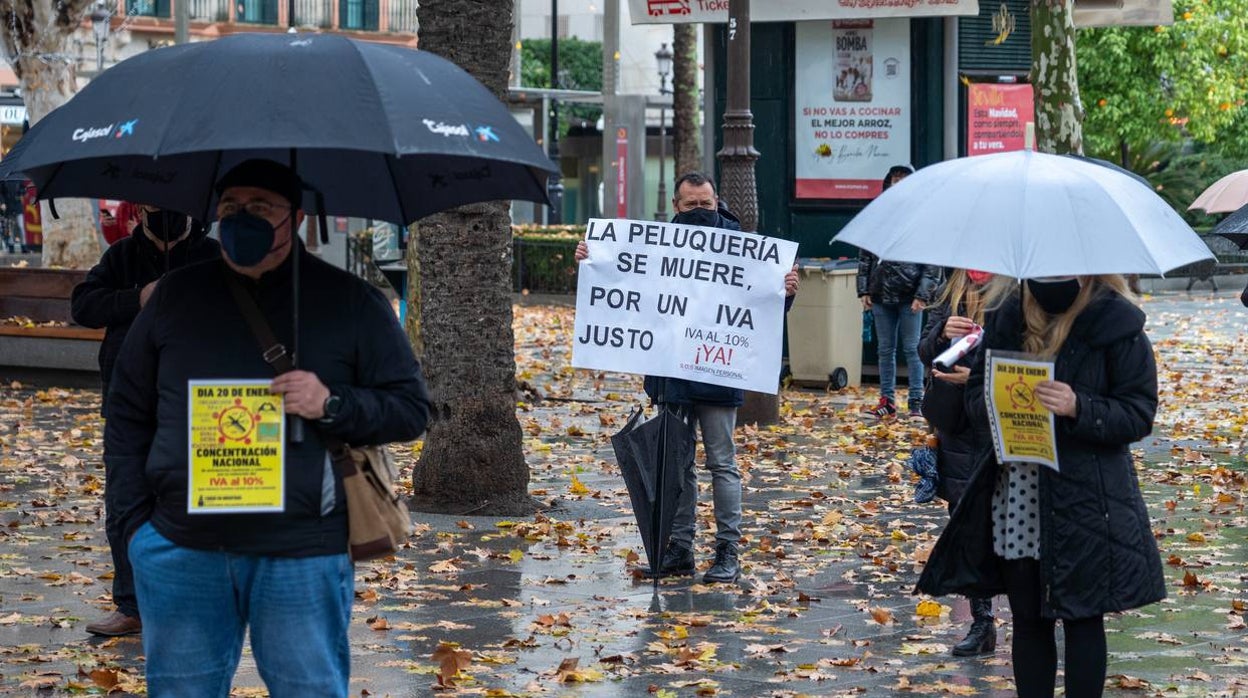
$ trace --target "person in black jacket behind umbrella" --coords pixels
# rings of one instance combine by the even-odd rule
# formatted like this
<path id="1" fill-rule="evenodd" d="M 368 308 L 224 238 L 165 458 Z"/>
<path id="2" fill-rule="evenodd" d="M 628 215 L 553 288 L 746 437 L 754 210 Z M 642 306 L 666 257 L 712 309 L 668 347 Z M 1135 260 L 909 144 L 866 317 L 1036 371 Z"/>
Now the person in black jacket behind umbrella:
<path id="1" fill-rule="evenodd" d="M 974 432 L 964 412 L 965 386 L 969 377 L 972 354 L 962 357 L 949 373 L 932 366 L 933 361 L 956 341 L 969 334 L 984 321 L 984 288 L 993 275 L 983 272 L 954 269 L 938 293 L 938 301 L 929 311 L 919 350 L 920 358 L 932 377 L 923 402 L 923 414 L 937 437 L 938 496 L 947 501 L 950 513 L 954 510 L 971 477 L 973 469 Z M 951 649 L 954 656 L 969 656 L 994 653 L 996 644 L 996 631 L 991 598 L 971 597 L 969 601 L 973 622 L 965 638 Z"/>
<path id="2" fill-rule="evenodd" d="M 877 404 L 865 410 L 867 416 L 883 419 L 894 418 L 897 412 L 895 397 L 897 348 L 899 343 L 906 360 L 908 373 L 908 411 L 911 418 L 920 418 L 923 395 L 921 368 L 918 351 L 923 308 L 932 302 L 941 280 L 941 268 L 937 266 L 887 261 L 882 260 L 866 250 L 861 250 L 856 281 L 857 293 L 865 310 L 871 311 L 875 327 L 881 396 Z M 913 172 L 909 167 L 900 165 L 889 168 L 882 186 L 886 190 Z"/>
<path id="3" fill-rule="evenodd" d="M 226 696 L 240 656 L 248 632 L 259 672 L 273 698 L 315 696 L 346 697 L 350 672 L 348 629 L 353 598 L 353 567 L 348 554 L 348 522 L 342 478 L 329 461 L 323 434 L 357 446 L 412 440 L 423 434 L 431 406 L 419 365 L 389 303 L 373 286 L 307 253 L 295 232 L 301 222 L 302 184 L 291 170 L 272 161 L 250 160 L 232 169 L 216 184 L 223 260 L 180 269 L 164 277 L 135 321 L 123 345 L 109 394 L 104 453 L 114 480 L 106 496 L 120 537 L 127 539 L 144 626 L 143 641 L 150 695 Z M 190 513 L 188 472 L 188 380 L 272 380 L 270 390 L 283 396 L 285 411 L 306 421 L 303 440 L 284 443 L 282 511 L 261 513 Z M 230 290 L 235 281 L 251 296 L 284 349 L 297 350 L 298 370 L 275 376 Z M 298 263 L 298 328 L 294 328 L 294 263 Z"/>
<path id="4" fill-rule="evenodd" d="M 1055 415 L 1059 471 L 1033 464 L 996 462 L 984 393 L 985 351 L 976 352 L 968 382 L 966 407 L 975 434 L 975 473 L 931 555 L 917 585 L 920 591 L 937 595 L 953 593 L 982 597 L 1007 592 L 1013 619 L 1013 668 L 1019 697 L 1052 697 L 1056 681 L 1056 620 L 1062 620 L 1065 643 L 1065 695 L 1074 698 L 1102 695 L 1107 657 L 1103 615 L 1158 602 L 1166 597 L 1161 561 L 1135 471 L 1130 445 L 1150 434 L 1158 402 L 1156 367 L 1152 347 L 1144 332 L 1145 313 L 1133 303 L 1124 277 L 1110 275 L 1027 280 L 1021 292 L 1008 278 L 995 280 L 989 298 L 1004 297 L 999 305 L 990 300 L 983 348 L 1026 352 L 1055 362 L 1055 380 L 1037 385 L 1036 399 Z"/>
<path id="5" fill-rule="evenodd" d="M 101 413 L 107 403 L 107 395 L 114 364 L 130 326 L 164 274 L 183 266 L 221 257 L 218 242 L 207 238 L 206 228 L 192 223 L 185 215 L 151 206 L 139 206 L 138 223 L 128 236 L 111 245 L 104 253 L 100 261 L 72 292 L 71 311 L 75 324 L 91 328 L 105 328 L 105 335 L 98 354 L 102 386 Z M 112 598 L 117 610 L 85 627 L 89 633 L 104 636 L 118 636 L 141 632 L 141 623 L 130 564 L 126 557 L 125 540 L 109 537 L 114 567 Z M 112 479 L 106 471 L 106 488 Z"/>

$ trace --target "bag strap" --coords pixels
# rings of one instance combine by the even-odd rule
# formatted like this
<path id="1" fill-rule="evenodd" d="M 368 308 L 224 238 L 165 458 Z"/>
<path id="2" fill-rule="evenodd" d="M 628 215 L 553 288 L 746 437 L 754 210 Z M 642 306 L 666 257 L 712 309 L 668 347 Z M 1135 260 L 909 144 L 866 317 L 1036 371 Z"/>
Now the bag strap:
<path id="1" fill-rule="evenodd" d="M 263 358 L 279 375 L 296 369 L 294 363 L 286 348 L 276 337 L 253 296 L 243 285 L 237 274 L 226 271 L 227 286 L 228 286 L 240 311 L 261 348 Z M 335 466 L 341 469 L 343 458 L 350 460 L 349 446 L 339 438 L 322 432 L 321 437 Z"/>

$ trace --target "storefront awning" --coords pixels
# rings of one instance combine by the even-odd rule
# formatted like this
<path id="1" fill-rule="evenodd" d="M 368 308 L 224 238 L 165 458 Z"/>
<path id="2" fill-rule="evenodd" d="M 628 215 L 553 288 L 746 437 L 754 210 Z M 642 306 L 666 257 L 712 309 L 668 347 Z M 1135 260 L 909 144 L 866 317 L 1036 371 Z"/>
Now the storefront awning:
<path id="1" fill-rule="evenodd" d="M 979 11 L 979 0 L 755 0 L 750 4 L 751 22 L 779 22 L 812 20 L 865 19 L 895 17 L 915 17 L 977 15 Z M 628 0 L 632 24 L 640 24 L 727 23 L 729 0 Z"/>

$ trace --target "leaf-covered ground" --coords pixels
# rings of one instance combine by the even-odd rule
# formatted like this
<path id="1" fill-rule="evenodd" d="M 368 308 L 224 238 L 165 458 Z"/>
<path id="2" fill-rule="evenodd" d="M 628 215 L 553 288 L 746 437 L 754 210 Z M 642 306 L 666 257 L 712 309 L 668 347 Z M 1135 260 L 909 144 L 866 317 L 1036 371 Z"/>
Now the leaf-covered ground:
<path id="1" fill-rule="evenodd" d="M 917 572 L 946 518 L 943 505 L 912 503 L 913 484 L 901 462 L 923 430 L 905 421 L 882 425 L 861 421 L 857 411 L 872 399 L 871 391 L 784 390 L 778 427 L 738 430 L 738 458 L 746 479 L 744 573 L 740 585 L 702 586 L 696 578 L 664 582 L 658 595 L 633 573 L 641 547 L 608 439 L 642 398 L 639 377 L 574 371 L 569 367 L 572 311 L 565 306 L 516 306 L 518 375 L 524 389 L 519 413 L 535 495 L 551 509 L 525 521 L 417 515 L 418 533 L 397 559 L 357 567 L 352 695 L 665 696 L 1012 695 L 1008 610 L 998 613 L 998 654 L 986 659 L 954 659 L 947 653 L 969 623 L 965 601 L 912 596 Z M 1159 357 L 1163 404 L 1154 436 L 1140 444 L 1140 476 L 1166 566 L 1169 600 L 1109 619 L 1109 695 L 1248 696 L 1248 608 L 1244 461 L 1248 375 L 1241 370 L 1247 314 L 1233 297 L 1155 297 L 1145 304 Z M 103 533 L 98 392 L 11 386 L 0 387 L 0 692 L 17 695 L 143 694 L 141 647 L 137 638 L 88 639 L 83 626 L 108 608 L 109 560 Z M 708 491 L 699 508 L 699 563 L 708 565 L 714 536 Z M 234 695 L 265 695 L 249 655 L 244 655 Z M 395 447 L 406 470 L 414 465 L 418 445 Z"/>

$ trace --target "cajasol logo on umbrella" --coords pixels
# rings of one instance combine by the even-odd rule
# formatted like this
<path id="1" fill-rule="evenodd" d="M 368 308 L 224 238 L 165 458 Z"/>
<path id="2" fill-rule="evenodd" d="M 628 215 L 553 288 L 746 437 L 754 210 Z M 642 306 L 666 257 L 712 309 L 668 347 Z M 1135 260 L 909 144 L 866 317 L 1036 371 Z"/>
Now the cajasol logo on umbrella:
<path id="1" fill-rule="evenodd" d="M 113 123 L 106 126 L 78 128 L 72 132 L 71 139 L 76 142 L 85 143 L 98 138 L 105 138 L 112 136 L 119 138 L 134 134 L 134 129 L 139 120 L 132 119 L 119 124 Z"/>

